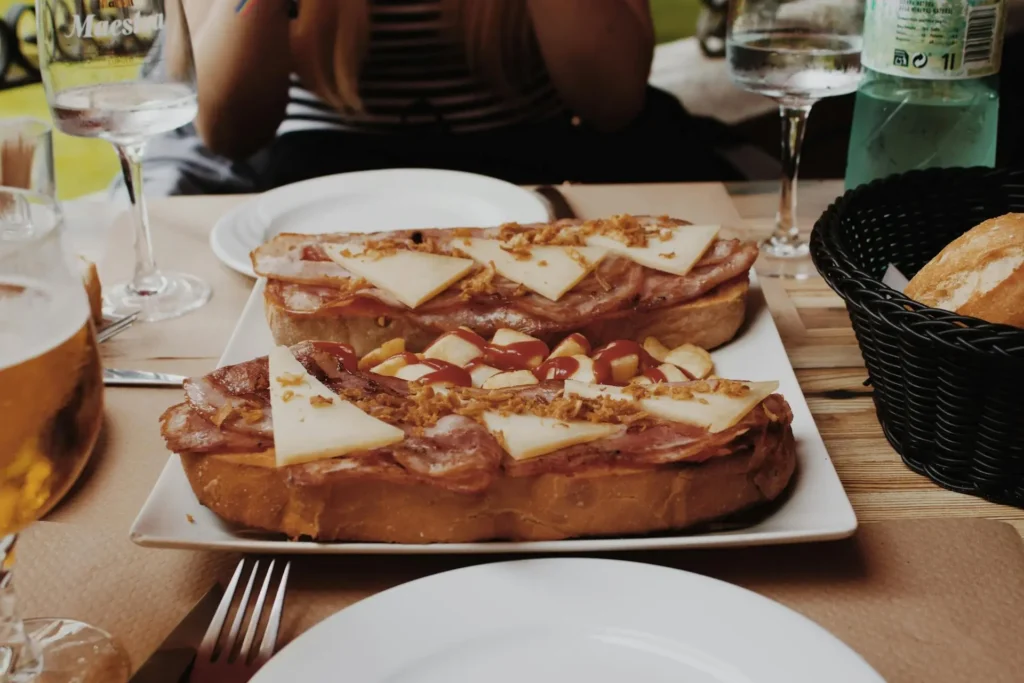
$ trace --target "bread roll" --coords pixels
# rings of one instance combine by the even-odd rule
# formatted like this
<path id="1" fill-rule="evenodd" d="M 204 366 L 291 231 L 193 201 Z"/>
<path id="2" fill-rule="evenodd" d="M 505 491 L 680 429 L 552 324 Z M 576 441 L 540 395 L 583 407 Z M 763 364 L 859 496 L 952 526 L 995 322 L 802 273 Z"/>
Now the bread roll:
<path id="1" fill-rule="evenodd" d="M 971 229 L 949 244 L 914 276 L 905 290 L 907 296 L 926 305 L 982 319 L 988 322 L 1024 327 L 1024 213 L 1012 213 L 988 220 Z"/>

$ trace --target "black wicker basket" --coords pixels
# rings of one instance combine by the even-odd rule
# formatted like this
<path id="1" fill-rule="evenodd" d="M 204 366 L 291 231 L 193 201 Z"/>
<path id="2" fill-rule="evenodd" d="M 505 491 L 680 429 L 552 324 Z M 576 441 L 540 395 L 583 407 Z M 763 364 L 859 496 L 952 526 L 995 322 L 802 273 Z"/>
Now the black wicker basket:
<path id="1" fill-rule="evenodd" d="M 909 467 L 949 489 L 1024 508 L 1024 330 L 923 306 L 880 282 L 890 262 L 910 277 L 952 240 L 983 220 L 1011 212 L 1024 212 L 1024 172 L 974 168 L 919 171 L 879 180 L 845 193 L 819 218 L 811 236 L 811 252 L 815 265 L 829 285 L 844 299 L 867 367 L 877 413 L 887 439 Z"/>

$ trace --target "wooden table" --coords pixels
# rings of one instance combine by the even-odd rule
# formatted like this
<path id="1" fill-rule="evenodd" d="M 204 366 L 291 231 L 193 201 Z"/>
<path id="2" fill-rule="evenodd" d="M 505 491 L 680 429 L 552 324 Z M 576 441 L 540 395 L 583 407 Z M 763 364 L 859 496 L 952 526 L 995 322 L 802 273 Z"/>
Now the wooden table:
<path id="1" fill-rule="evenodd" d="M 865 381 L 867 375 L 843 303 L 819 277 L 806 281 L 762 279 L 762 287 L 817 424 L 861 522 L 932 517 L 981 517 L 1009 521 L 1024 535 L 1024 512 L 944 490 L 906 468 L 883 437 Z M 202 374 L 214 368 L 248 296 L 252 281 L 219 265 L 208 248 L 208 232 L 218 217 L 245 198 L 237 197 L 193 197 L 155 201 L 151 207 L 158 258 L 166 266 L 191 270 L 208 279 L 214 287 L 214 300 L 203 310 L 167 323 L 137 326 L 103 347 L 107 366 L 159 370 L 184 374 Z M 110 462 L 100 465 L 79 499 L 73 499 L 53 516 L 60 522 L 93 523 L 123 532 L 136 514 L 163 465 L 163 450 L 155 426 L 155 416 L 178 398 L 165 390 L 113 389 L 108 392 L 109 412 L 117 417 L 137 411 L 132 429 L 114 424 L 107 437 L 124 451 L 133 450 L 131 466 Z M 701 206 L 718 202 L 716 211 L 738 212 L 745 224 L 738 229 L 755 237 L 770 231 L 777 201 L 775 184 L 746 183 L 729 186 L 727 196 L 720 185 L 688 186 L 656 185 L 570 186 L 564 192 L 582 215 L 628 212 L 669 213 L 698 220 Z M 801 222 L 807 228 L 842 190 L 840 181 L 813 181 L 800 184 Z M 122 220 L 111 237 L 111 257 L 100 269 L 107 281 L 128 276 L 132 262 L 126 221 Z"/>
<path id="2" fill-rule="evenodd" d="M 815 420 L 860 521 L 941 517 L 978 517 L 1007 521 L 1024 536 L 1024 510 L 990 503 L 974 497 L 947 491 L 908 469 L 884 437 L 873 407 L 870 388 L 863 385 L 868 376 L 843 301 L 819 277 L 806 281 L 765 279 L 760 280 L 768 303 Z M 736 208 L 754 233 L 767 234 L 771 229 L 777 202 L 772 183 L 742 183 L 728 186 Z M 801 226 L 809 227 L 842 191 L 841 181 L 804 181 L 799 188 Z"/>
<path id="3" fill-rule="evenodd" d="M 943 490 L 907 470 L 883 438 L 864 382 L 865 372 L 842 302 L 820 281 L 761 281 L 815 418 L 861 521 L 906 520 L 866 526 L 852 539 L 835 543 L 719 551 L 631 554 L 630 559 L 689 569 L 743 586 L 790 606 L 826 627 L 862 654 L 892 682 L 1018 681 L 1024 658 L 1015 643 L 1024 612 L 1024 549 L 1013 529 L 977 520 L 908 520 L 923 517 L 983 517 L 1013 521 L 1019 534 L 1024 528 L 1024 513 Z M 159 414 L 182 398 L 180 389 L 112 388 L 106 392 L 106 424 L 89 467 L 67 499 L 42 522 L 30 527 L 19 544 L 21 610 L 29 616 L 60 615 L 90 621 L 116 634 L 139 666 L 217 580 L 229 575 L 236 558 L 220 552 L 144 549 L 130 542 L 127 532 L 169 457 L 156 425 Z M 245 197 L 193 197 L 152 202 L 155 248 L 162 267 L 197 273 L 211 284 L 215 295 L 204 309 L 172 321 L 136 326 L 102 346 L 107 366 L 197 375 L 213 369 L 252 289 L 252 280 L 220 265 L 209 248 L 209 233 L 216 220 Z M 746 185 L 708 185 L 571 186 L 564 192 L 581 216 L 597 216 L 620 212 L 667 213 L 703 222 L 723 222 L 729 231 L 760 235 L 770 228 L 775 207 L 774 186 Z M 434 572 L 492 558 L 453 557 L 345 558 L 297 559 L 281 634 L 285 643 L 325 617 L 379 591 Z M 110 230 L 100 273 L 106 283 L 131 275 L 131 227 L 124 216 Z M 837 182 L 803 184 L 802 220 L 808 226 L 841 189 Z"/>

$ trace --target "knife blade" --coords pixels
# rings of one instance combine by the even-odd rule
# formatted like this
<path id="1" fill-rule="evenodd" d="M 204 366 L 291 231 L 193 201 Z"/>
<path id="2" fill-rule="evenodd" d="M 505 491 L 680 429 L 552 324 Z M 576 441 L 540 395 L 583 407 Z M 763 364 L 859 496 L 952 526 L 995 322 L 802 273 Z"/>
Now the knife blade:
<path id="1" fill-rule="evenodd" d="M 133 370 L 115 369 L 109 368 L 104 370 L 104 384 L 110 386 L 123 386 L 178 387 L 182 386 L 186 376 L 172 374 Z"/>
<path id="2" fill-rule="evenodd" d="M 142 665 L 130 679 L 128 683 L 180 683 L 188 673 L 195 658 L 197 649 L 215 613 L 223 594 L 223 588 L 216 583 L 193 607 L 185 617 L 164 640 L 159 647 Z"/>
<path id="3" fill-rule="evenodd" d="M 542 196 L 549 204 L 554 219 L 568 219 L 577 218 L 577 215 L 562 192 L 553 186 L 547 185 L 536 188 L 536 192 Z"/>

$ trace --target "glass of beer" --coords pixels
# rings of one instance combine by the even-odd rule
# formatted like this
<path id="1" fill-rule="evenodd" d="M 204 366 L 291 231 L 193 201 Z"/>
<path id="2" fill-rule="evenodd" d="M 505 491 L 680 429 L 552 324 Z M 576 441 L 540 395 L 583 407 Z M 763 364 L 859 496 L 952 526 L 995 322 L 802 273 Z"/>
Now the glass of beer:
<path id="1" fill-rule="evenodd" d="M 12 578 L 16 532 L 42 517 L 62 499 L 85 467 L 98 437 L 103 417 L 102 370 L 84 286 L 61 242 L 62 214 L 53 198 L 27 190 L 0 186 L 0 416 L 0 534 L 6 534 L 0 541 L 0 681 L 48 680 L 48 672 L 60 672 L 60 681 L 125 681 L 129 672 L 126 654 L 106 632 L 78 621 L 63 619 L 21 619 L 15 606 Z"/>

